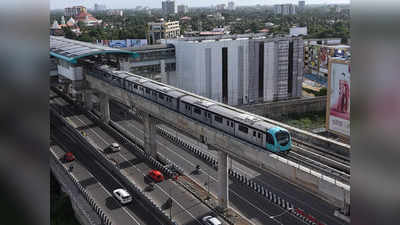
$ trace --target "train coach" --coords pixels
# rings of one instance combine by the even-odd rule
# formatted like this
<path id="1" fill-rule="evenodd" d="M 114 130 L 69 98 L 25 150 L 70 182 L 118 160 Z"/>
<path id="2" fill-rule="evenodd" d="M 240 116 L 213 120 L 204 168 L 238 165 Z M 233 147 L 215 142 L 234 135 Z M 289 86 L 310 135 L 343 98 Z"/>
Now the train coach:
<path id="1" fill-rule="evenodd" d="M 194 95 L 188 93 L 172 87 L 123 71 L 103 71 L 103 74 L 97 77 L 108 82 L 113 85 L 124 89 L 130 92 L 141 96 L 147 99 L 167 107 L 188 117 L 195 120 L 243 140 L 275 153 L 288 153 L 291 149 L 291 137 L 289 132 L 285 129 L 265 121 L 261 117 L 256 117 L 250 114 L 244 113 L 231 107 L 228 107 L 223 104 Z"/>

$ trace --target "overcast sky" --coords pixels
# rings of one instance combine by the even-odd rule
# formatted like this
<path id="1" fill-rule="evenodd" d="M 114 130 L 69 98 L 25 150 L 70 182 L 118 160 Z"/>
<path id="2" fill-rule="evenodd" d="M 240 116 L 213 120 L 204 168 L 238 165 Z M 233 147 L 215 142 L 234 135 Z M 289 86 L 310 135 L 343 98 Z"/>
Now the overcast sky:
<path id="1" fill-rule="evenodd" d="M 134 8 L 137 6 L 147 6 L 151 8 L 161 8 L 161 0 L 50 0 L 50 9 L 62 9 L 66 7 L 77 5 L 82 5 L 88 8 L 94 8 L 95 3 L 101 4 L 105 4 L 107 8 Z M 233 0 L 236 5 L 254 5 L 259 4 L 266 5 L 270 5 L 282 3 L 292 3 L 297 4 L 299 0 Z M 228 0 L 176 0 L 176 4 L 186 4 L 190 7 L 209 6 L 223 3 L 227 4 Z M 306 4 L 333 4 L 350 3 L 350 0 L 306 0 Z"/>

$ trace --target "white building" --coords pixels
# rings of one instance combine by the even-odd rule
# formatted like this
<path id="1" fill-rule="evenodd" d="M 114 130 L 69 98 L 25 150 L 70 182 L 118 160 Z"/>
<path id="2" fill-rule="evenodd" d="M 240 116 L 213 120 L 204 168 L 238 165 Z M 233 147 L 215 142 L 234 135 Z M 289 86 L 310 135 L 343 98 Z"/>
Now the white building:
<path id="1" fill-rule="evenodd" d="M 117 9 L 109 9 L 111 10 L 107 10 L 107 15 L 116 16 L 121 16 L 122 18 L 123 14 L 123 10 Z"/>
<path id="2" fill-rule="evenodd" d="M 235 10 L 235 3 L 233 1 L 229 1 L 231 2 L 228 2 L 228 10 Z"/>
<path id="3" fill-rule="evenodd" d="M 260 37 L 254 38 L 229 36 L 225 36 L 201 38 L 188 38 L 169 40 L 166 42 L 175 45 L 176 59 L 176 76 L 168 78 L 170 84 L 179 88 L 210 98 L 214 100 L 232 105 L 236 105 L 245 104 L 253 102 L 270 101 L 278 99 L 284 99 L 301 96 L 301 85 L 303 78 L 303 49 L 304 41 L 300 38 L 270 38 Z"/>
<path id="4" fill-rule="evenodd" d="M 220 11 L 225 9 L 225 6 L 227 5 L 223 4 L 220 4 L 216 5 L 216 10 Z"/>
<path id="5" fill-rule="evenodd" d="M 159 44 L 162 38 L 163 39 L 170 39 L 178 37 L 180 34 L 180 28 L 179 21 L 165 21 L 161 18 L 160 22 L 152 22 L 148 23 L 147 27 L 146 36 L 147 42 L 150 44 Z"/>
<path id="6" fill-rule="evenodd" d="M 303 36 L 307 35 L 308 31 L 307 33 L 307 27 L 291 27 L 293 28 L 289 28 L 289 35 L 292 36 L 305 35 Z"/>

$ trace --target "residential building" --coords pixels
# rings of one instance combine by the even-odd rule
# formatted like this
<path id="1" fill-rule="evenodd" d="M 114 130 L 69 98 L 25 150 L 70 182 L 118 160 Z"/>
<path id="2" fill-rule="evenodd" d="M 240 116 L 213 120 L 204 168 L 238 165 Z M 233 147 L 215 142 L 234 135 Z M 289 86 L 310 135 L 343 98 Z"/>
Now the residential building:
<path id="1" fill-rule="evenodd" d="M 107 10 L 106 5 L 102 4 L 96 4 L 98 3 L 94 4 L 94 11 L 103 11 Z"/>
<path id="2" fill-rule="evenodd" d="M 146 36 L 149 45 L 150 44 L 159 44 L 161 41 L 161 39 L 172 39 L 178 37 L 180 34 L 180 28 L 179 21 L 169 21 L 165 22 L 162 18 L 159 22 L 154 22 L 148 23 L 147 28 L 147 32 Z"/>
<path id="3" fill-rule="evenodd" d="M 185 14 L 189 12 L 189 7 L 186 5 L 178 5 L 177 10 L 178 10 L 178 14 Z"/>
<path id="4" fill-rule="evenodd" d="M 293 4 L 280 4 L 278 5 L 274 5 L 274 10 L 275 14 L 288 15 L 295 15 L 296 13 L 296 6 Z"/>
<path id="5" fill-rule="evenodd" d="M 117 9 L 109 9 L 111 10 L 107 10 L 107 15 L 116 16 L 121 16 L 122 18 L 123 14 L 123 10 Z"/>
<path id="6" fill-rule="evenodd" d="M 75 6 L 66 8 L 65 7 L 64 14 L 66 17 L 71 17 L 75 18 L 77 16 L 82 13 L 87 13 L 87 11 L 86 7 L 82 6 Z"/>
<path id="7" fill-rule="evenodd" d="M 228 2 L 228 10 L 235 10 L 235 3 L 233 1 L 229 1 L 231 2 Z"/>
<path id="8" fill-rule="evenodd" d="M 304 35 L 304 36 L 308 34 L 308 32 L 307 27 L 292 27 L 290 28 L 289 29 L 289 35 L 292 36 Z"/>
<path id="9" fill-rule="evenodd" d="M 305 8 L 305 1 L 304 0 L 300 0 L 298 3 L 298 9 L 299 11 L 303 11 Z"/>
<path id="10" fill-rule="evenodd" d="M 224 10 L 225 8 L 225 4 L 220 4 L 216 5 L 216 10 L 221 11 L 219 10 Z"/>
<path id="11" fill-rule="evenodd" d="M 254 102 L 259 102 L 301 97 L 301 86 L 303 79 L 303 50 L 304 42 L 301 37 L 268 38 L 264 35 L 258 34 L 245 36 L 224 35 L 211 37 L 195 37 L 167 40 L 166 43 L 171 44 L 175 47 L 176 57 L 176 75 L 168 78 L 169 84 L 220 102 L 232 105 L 248 104 Z"/>
<path id="12" fill-rule="evenodd" d="M 175 4 L 175 0 L 163 0 L 162 3 L 162 11 L 164 15 L 166 15 L 175 14 L 176 12 Z"/>

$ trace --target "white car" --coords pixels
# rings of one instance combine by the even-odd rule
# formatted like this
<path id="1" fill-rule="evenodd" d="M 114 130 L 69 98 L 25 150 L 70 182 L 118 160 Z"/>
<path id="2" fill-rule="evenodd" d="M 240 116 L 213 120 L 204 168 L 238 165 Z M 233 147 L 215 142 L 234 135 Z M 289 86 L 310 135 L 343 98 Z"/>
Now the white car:
<path id="1" fill-rule="evenodd" d="M 206 216 L 202 218 L 202 222 L 203 220 L 204 224 L 209 225 L 220 225 L 223 223 L 215 217 L 211 216 Z"/>
<path id="2" fill-rule="evenodd" d="M 109 147 L 113 152 L 117 152 L 120 151 L 120 145 L 119 144 L 114 142 L 115 143 L 111 143 Z"/>
<path id="3" fill-rule="evenodd" d="M 119 200 L 121 204 L 126 204 L 132 202 L 132 197 L 127 190 L 121 188 L 119 189 L 115 189 L 113 192 L 114 197 L 118 199 Z"/>

